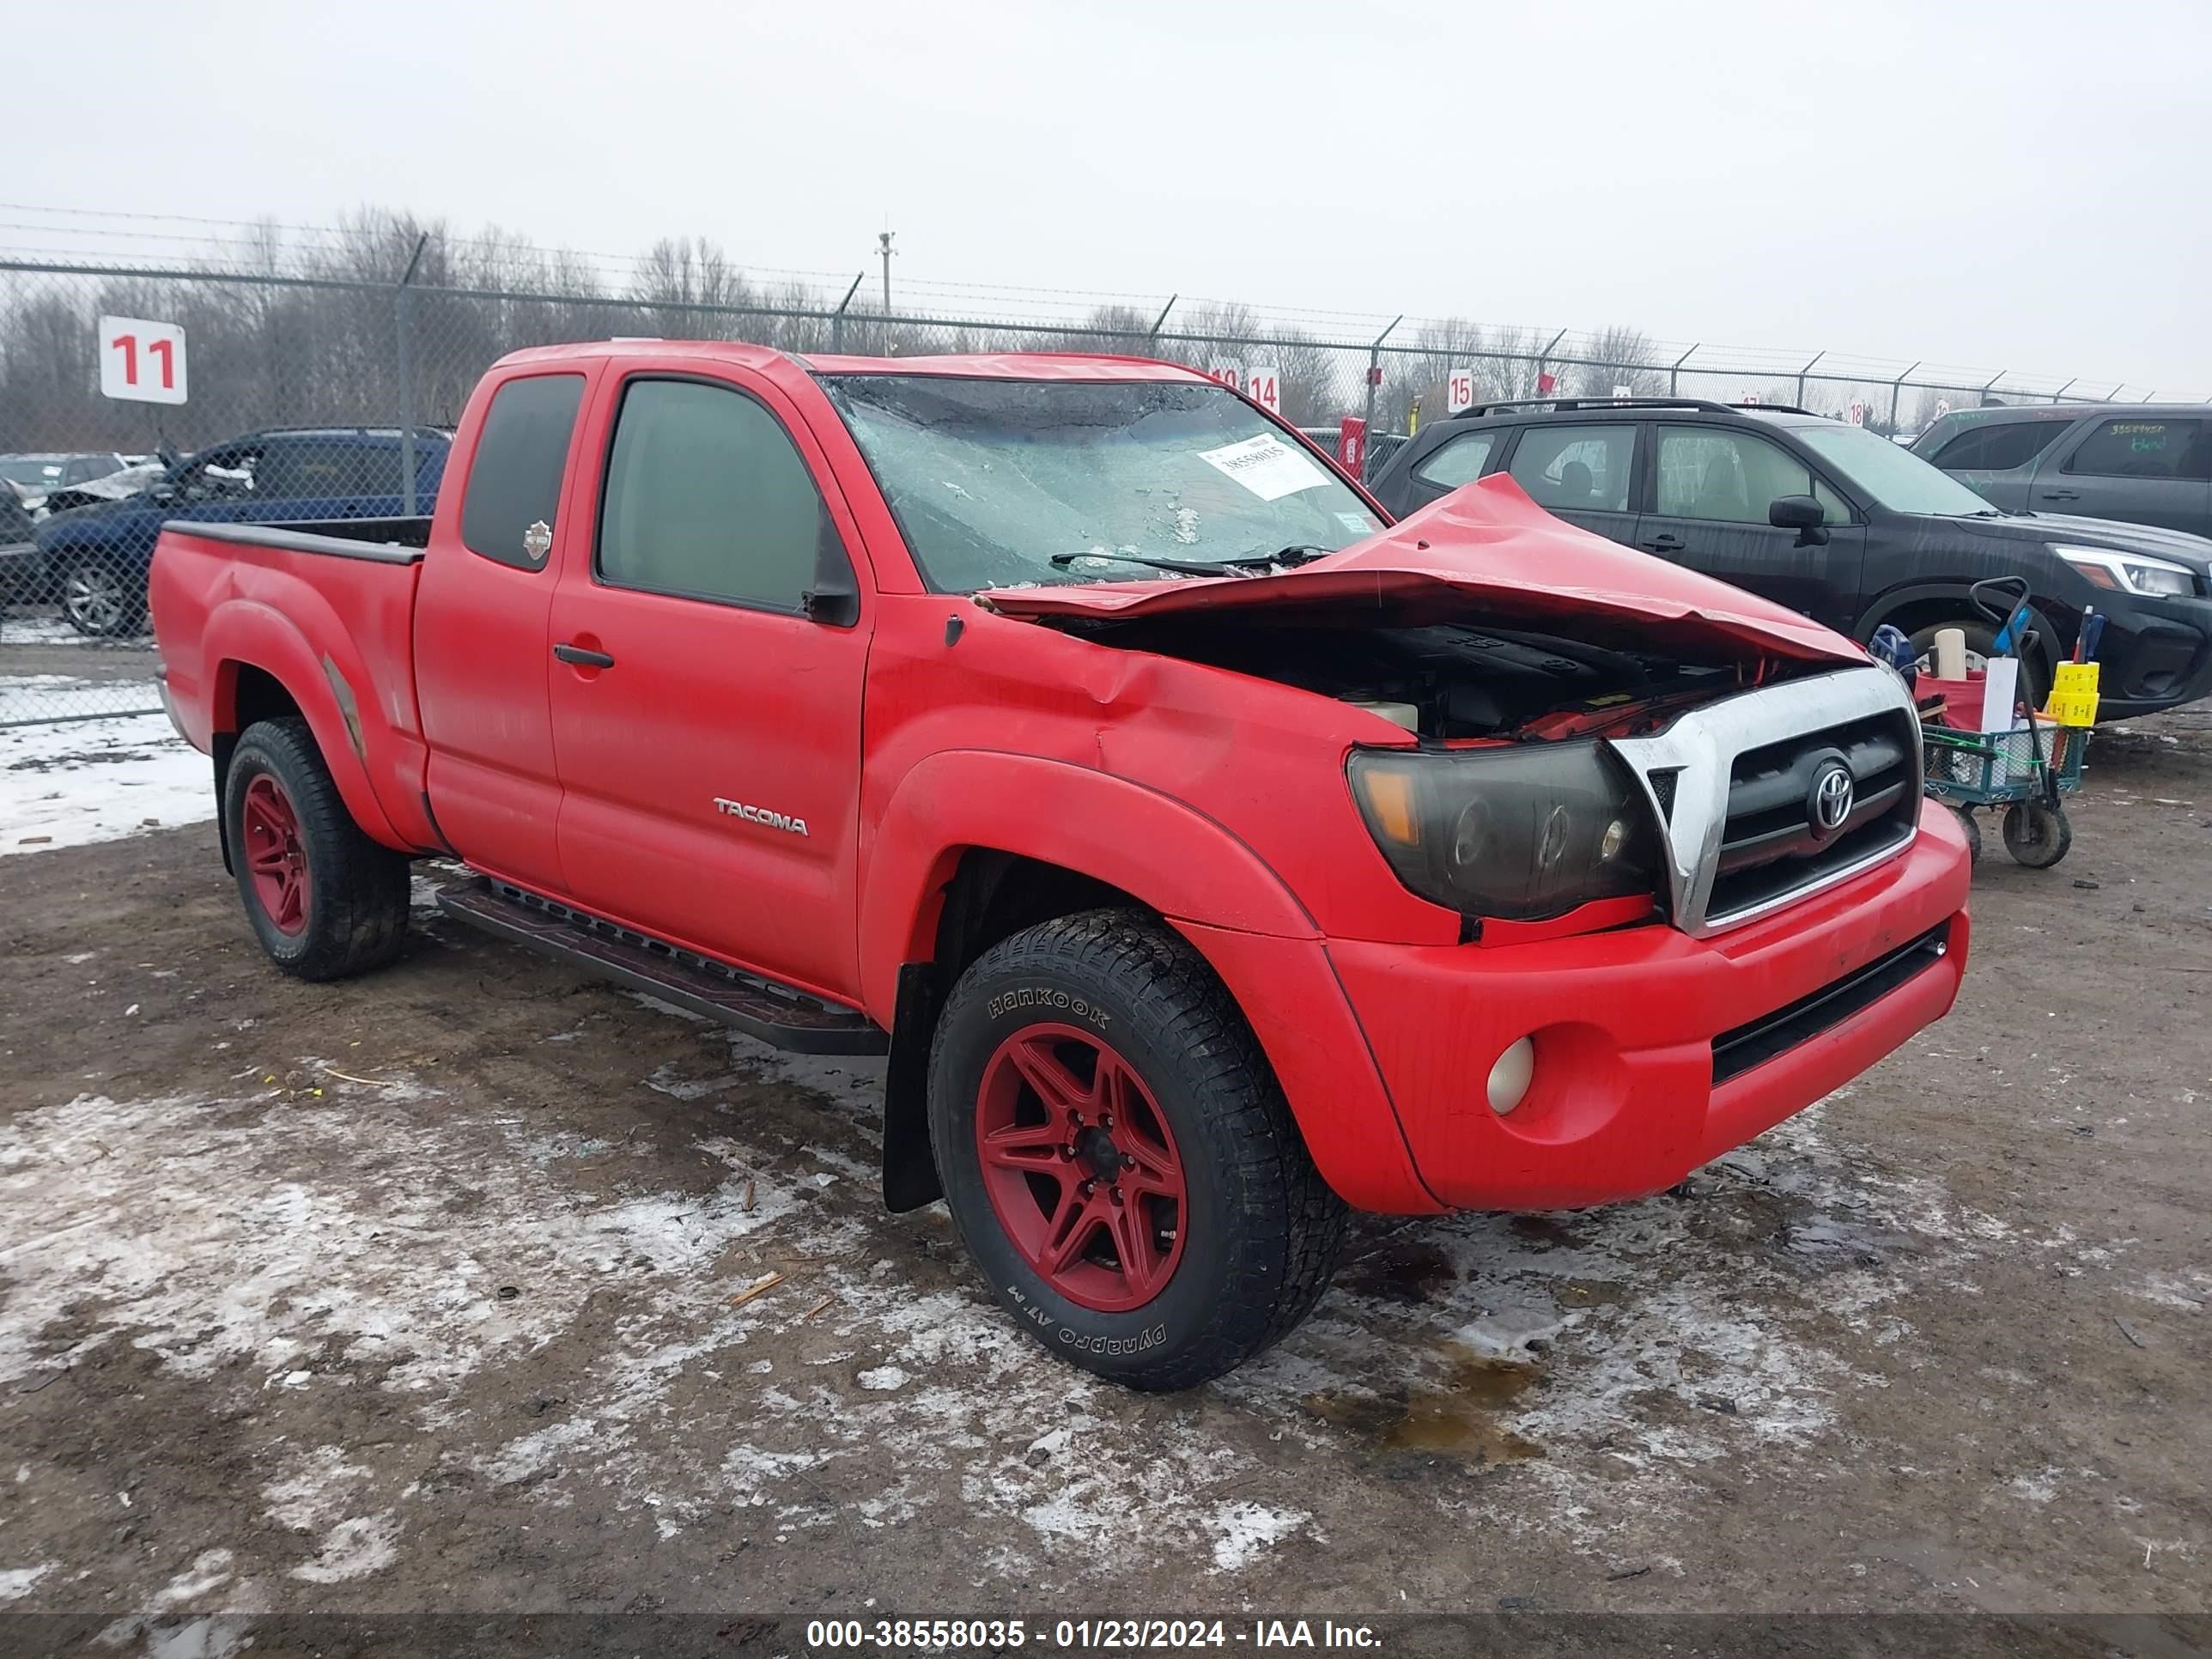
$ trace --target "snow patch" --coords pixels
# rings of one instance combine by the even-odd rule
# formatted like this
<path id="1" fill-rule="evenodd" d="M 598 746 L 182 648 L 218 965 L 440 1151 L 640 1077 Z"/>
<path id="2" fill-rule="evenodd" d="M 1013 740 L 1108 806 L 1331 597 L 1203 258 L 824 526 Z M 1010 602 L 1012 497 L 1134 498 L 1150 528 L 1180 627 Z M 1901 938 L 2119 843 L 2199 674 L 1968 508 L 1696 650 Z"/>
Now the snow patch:
<path id="1" fill-rule="evenodd" d="M 97 1096 L 20 1114 L 0 1129 L 0 1239 L 12 1279 L 9 1320 L 0 1328 L 0 1382 L 73 1358 L 110 1340 L 128 1340 L 185 1376 L 205 1377 L 240 1364 L 282 1386 L 300 1369 L 295 1361 L 337 1337 L 342 1364 L 382 1368 L 381 1386 L 441 1398 L 483 1364 L 538 1350 L 564 1329 L 601 1279 L 634 1273 L 639 1306 L 694 1305 L 720 1286 L 714 1263 L 732 1243 L 777 1223 L 795 1200 L 784 1183 L 757 1182 L 751 1210 L 736 1173 L 704 1195 L 655 1193 L 614 1200 L 548 1188 L 515 1128 L 406 1111 L 420 1086 L 401 1076 L 395 1088 L 312 1106 L 270 1097 L 233 1102 L 187 1094 L 125 1103 Z M 726 1164 L 754 1156 L 710 1139 L 699 1151 Z M 442 1206 L 465 1199 L 468 1218 L 449 1222 Z M 495 1296 L 501 1285 L 521 1291 L 513 1301 Z"/>
<path id="2" fill-rule="evenodd" d="M 155 714 L 0 729 L 0 855 L 109 841 L 158 828 L 202 822 L 215 817 L 216 805 L 208 760 L 178 738 L 165 716 Z M 0 678 L 0 722 L 8 719 L 21 679 Z"/>
<path id="3" fill-rule="evenodd" d="M 1214 1535 L 1212 1555 L 1215 1573 L 1243 1571 L 1282 1540 L 1308 1522 L 1311 1516 L 1305 1511 L 1273 1510 L 1256 1503 L 1246 1502 L 1221 1506 L 1210 1516 L 1206 1525 Z"/>
<path id="4" fill-rule="evenodd" d="M 368 1477 L 368 1468 L 347 1462 L 342 1448 L 326 1443 L 308 1454 L 296 1473 L 264 1486 L 263 1495 L 267 1504 L 266 1515 L 278 1525 L 295 1533 L 307 1533 L 344 1506 L 346 1488 Z"/>
<path id="5" fill-rule="evenodd" d="M 0 1569 L 0 1604 L 21 1599 L 42 1579 L 55 1569 L 57 1564 L 50 1562 L 29 1568 Z"/>
<path id="6" fill-rule="evenodd" d="M 228 1549 L 215 1548 L 201 1553 L 185 1572 L 179 1574 L 153 1597 L 149 1606 L 149 1612 L 163 1612 L 210 1593 L 230 1580 L 234 1556 Z"/>
<path id="7" fill-rule="evenodd" d="M 291 1577 L 309 1583 L 329 1585 L 365 1577 L 390 1566 L 397 1558 L 396 1542 L 398 1528 L 395 1516 L 389 1510 L 374 1516 L 352 1517 L 337 1522 L 327 1534 L 316 1559 L 292 1569 Z"/>

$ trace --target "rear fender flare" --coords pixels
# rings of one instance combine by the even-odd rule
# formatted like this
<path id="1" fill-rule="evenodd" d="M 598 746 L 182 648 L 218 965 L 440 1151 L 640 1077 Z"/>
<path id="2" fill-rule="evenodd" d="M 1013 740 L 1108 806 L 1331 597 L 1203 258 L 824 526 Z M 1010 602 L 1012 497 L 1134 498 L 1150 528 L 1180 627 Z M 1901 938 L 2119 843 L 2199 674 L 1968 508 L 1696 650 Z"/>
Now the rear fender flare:
<path id="1" fill-rule="evenodd" d="M 373 703 L 356 708 L 350 720 L 341 706 L 331 678 L 302 630 L 277 611 L 252 601 L 234 599 L 219 605 L 209 619 L 204 637 L 204 660 L 213 663 L 211 710 L 213 734 L 238 732 L 237 697 L 240 669 L 255 667 L 275 678 L 298 707 L 306 720 L 349 812 L 362 831 L 385 845 L 404 852 L 417 852 L 394 828 L 372 787 L 364 752 L 372 735 L 368 725 L 378 714 Z M 368 695 L 367 671 L 356 664 L 351 672 L 332 664 L 357 699 Z"/>

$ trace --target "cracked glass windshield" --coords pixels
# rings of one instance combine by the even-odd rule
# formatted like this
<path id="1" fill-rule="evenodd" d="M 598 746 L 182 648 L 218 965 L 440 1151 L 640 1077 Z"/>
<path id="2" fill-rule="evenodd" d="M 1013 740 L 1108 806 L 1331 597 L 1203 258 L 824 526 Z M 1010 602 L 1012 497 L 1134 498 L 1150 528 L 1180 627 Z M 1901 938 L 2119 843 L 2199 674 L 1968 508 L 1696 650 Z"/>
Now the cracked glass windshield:
<path id="1" fill-rule="evenodd" d="M 864 454 L 933 590 L 954 593 L 1015 586 L 1249 574 L 1282 555 L 1285 563 L 1346 546 L 1381 527 L 1364 503 L 1343 481 L 1237 396 L 1212 385 L 1171 382 L 1032 382 L 928 376 L 839 375 L 820 380 Z"/>

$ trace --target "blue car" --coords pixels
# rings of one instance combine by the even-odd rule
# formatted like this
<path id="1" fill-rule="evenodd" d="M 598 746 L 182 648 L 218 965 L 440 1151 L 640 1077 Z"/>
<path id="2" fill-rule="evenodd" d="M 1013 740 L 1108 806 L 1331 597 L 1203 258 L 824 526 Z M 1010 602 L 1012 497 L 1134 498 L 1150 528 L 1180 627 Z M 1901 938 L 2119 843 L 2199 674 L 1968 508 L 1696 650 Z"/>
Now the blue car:
<path id="1" fill-rule="evenodd" d="M 210 447 L 176 464 L 137 494 L 56 514 L 36 532 L 37 564 L 46 585 L 58 591 L 64 615 L 75 629 L 90 636 L 117 636 L 143 632 L 150 559 L 161 526 L 169 520 L 258 524 L 397 518 L 410 511 L 404 489 L 404 447 L 398 428 L 276 428 Z M 412 441 L 416 480 L 413 514 L 431 513 L 451 444 L 448 432 L 416 428 Z"/>

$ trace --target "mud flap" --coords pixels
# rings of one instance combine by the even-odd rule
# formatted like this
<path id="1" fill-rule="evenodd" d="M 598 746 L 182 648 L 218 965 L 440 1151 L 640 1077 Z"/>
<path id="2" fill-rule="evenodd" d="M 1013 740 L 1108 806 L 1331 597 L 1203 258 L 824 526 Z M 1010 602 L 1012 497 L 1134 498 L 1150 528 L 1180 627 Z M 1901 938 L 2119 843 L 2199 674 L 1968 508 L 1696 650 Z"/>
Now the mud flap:
<path id="1" fill-rule="evenodd" d="M 935 963 L 911 963 L 901 966 L 884 1088 L 885 1109 L 883 1128 L 883 1197 L 887 1209 L 895 1213 L 915 1210 L 941 1197 L 942 1191 L 930 1139 L 927 1105 L 927 1081 L 934 1030 L 946 995 L 943 973 Z"/>

